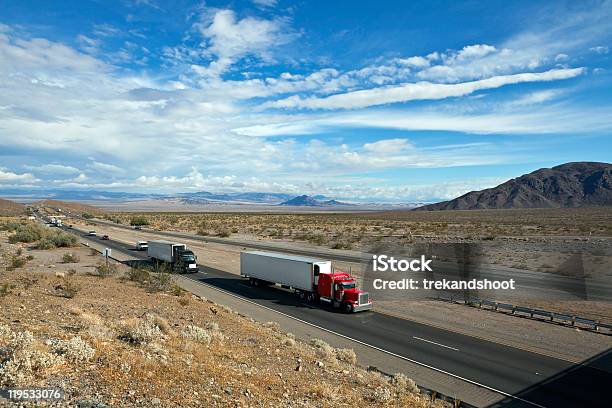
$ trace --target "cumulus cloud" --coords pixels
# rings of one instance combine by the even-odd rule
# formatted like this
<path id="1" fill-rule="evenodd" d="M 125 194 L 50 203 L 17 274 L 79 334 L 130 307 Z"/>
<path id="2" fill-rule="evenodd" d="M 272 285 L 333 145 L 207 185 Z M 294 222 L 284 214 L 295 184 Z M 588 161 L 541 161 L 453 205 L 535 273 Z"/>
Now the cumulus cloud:
<path id="1" fill-rule="evenodd" d="M 9 171 L 5 168 L 0 167 L 0 184 L 27 183 L 32 183 L 38 180 L 30 173 L 25 173 L 19 174 Z"/>
<path id="2" fill-rule="evenodd" d="M 216 11 L 212 17 L 208 17 L 198 26 L 201 34 L 208 44 L 204 52 L 216 58 L 206 67 L 195 65 L 192 68 L 198 75 L 216 77 L 222 74 L 241 58 L 249 55 L 266 60 L 271 58 L 269 51 L 272 47 L 284 44 L 291 40 L 292 36 L 284 31 L 285 21 L 281 19 L 269 20 L 252 17 L 248 17 L 238 20 L 233 10 L 226 9 Z"/>

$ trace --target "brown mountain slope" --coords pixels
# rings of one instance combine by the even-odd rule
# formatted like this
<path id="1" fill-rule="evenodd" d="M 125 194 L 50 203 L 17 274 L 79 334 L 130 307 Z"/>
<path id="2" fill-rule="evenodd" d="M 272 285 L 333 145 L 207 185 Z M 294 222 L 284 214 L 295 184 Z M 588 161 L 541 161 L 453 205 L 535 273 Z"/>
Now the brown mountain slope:
<path id="1" fill-rule="evenodd" d="M 38 207 L 47 207 L 55 209 L 60 208 L 63 210 L 67 210 L 71 212 L 82 213 L 96 214 L 97 215 L 105 213 L 105 211 L 99 208 L 92 206 L 76 202 L 72 202 L 56 200 L 44 200 L 42 201 L 38 201 L 32 204 Z"/>
<path id="2" fill-rule="evenodd" d="M 474 191 L 452 200 L 420 207 L 415 210 L 460 210 L 514 208 L 550 208 L 612 206 L 612 164 L 593 162 L 571 162 L 551 168 L 544 168 L 508 181 L 496 187 L 479 191 Z"/>
<path id="3" fill-rule="evenodd" d="M 21 215 L 26 213 L 26 207 L 21 204 L 8 200 L 0 199 L 0 216 L 10 216 Z"/>

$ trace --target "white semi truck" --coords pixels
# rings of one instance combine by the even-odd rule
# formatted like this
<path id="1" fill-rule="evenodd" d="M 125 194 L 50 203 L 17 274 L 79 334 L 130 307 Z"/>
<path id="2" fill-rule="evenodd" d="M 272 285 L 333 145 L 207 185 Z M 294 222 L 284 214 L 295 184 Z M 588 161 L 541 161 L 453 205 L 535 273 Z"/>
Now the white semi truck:
<path id="1" fill-rule="evenodd" d="M 172 271 L 185 272 L 198 272 L 197 258 L 193 252 L 187 248 L 185 244 L 160 240 L 148 242 L 147 255 L 157 264 L 167 264 Z"/>
<path id="2" fill-rule="evenodd" d="M 278 284 L 283 287 L 291 289 L 303 299 L 313 302 L 319 302 L 331 305 L 336 308 L 341 308 L 349 313 L 371 309 L 373 305 L 372 300 L 367 292 L 357 289 L 355 279 L 345 272 L 333 272 L 330 261 L 314 259 L 306 257 L 260 251 L 241 252 L 240 267 L 242 276 L 248 278 L 252 286 Z"/>

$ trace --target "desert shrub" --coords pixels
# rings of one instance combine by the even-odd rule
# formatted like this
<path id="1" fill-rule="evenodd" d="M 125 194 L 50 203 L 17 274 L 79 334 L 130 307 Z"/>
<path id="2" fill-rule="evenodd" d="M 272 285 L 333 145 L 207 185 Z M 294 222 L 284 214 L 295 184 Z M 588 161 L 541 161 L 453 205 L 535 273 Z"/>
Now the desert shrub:
<path id="1" fill-rule="evenodd" d="M 201 343 L 208 344 L 211 342 L 211 337 L 208 331 L 200 327 L 193 325 L 187 325 L 180 335 L 185 339 Z"/>
<path id="2" fill-rule="evenodd" d="M 173 283 L 170 289 L 170 292 L 172 295 L 180 297 L 184 295 L 186 291 L 182 288 L 179 286 Z"/>
<path id="3" fill-rule="evenodd" d="M 141 216 L 133 216 L 130 221 L 130 225 L 135 226 L 144 226 L 149 225 L 149 222 L 145 216 L 139 215 Z"/>
<path id="4" fill-rule="evenodd" d="M 14 234 L 9 237 L 9 242 L 14 244 L 19 242 L 28 243 L 36 242 L 48 234 L 48 231 L 43 227 L 37 224 L 30 223 L 22 225 L 20 223 L 14 230 Z"/>
<path id="5" fill-rule="evenodd" d="M 3 297 L 8 295 L 15 286 L 9 283 L 2 283 L 4 284 L 0 284 L 0 297 Z"/>
<path id="6" fill-rule="evenodd" d="M 334 348 L 324 341 L 320 339 L 311 339 L 311 345 L 315 347 L 317 356 L 318 356 L 327 360 L 333 360 L 336 356 Z"/>
<path id="7" fill-rule="evenodd" d="M 217 235 L 224 238 L 229 237 L 231 234 L 230 230 L 223 228 L 225 229 L 218 230 Z"/>
<path id="8" fill-rule="evenodd" d="M 118 270 L 117 265 L 109 262 L 108 264 L 106 263 L 99 263 L 95 268 L 96 274 L 101 277 L 103 278 L 116 274 Z"/>
<path id="9" fill-rule="evenodd" d="M 70 299 L 74 298 L 78 293 L 81 289 L 81 287 L 75 283 L 65 279 L 62 282 L 55 285 L 54 288 L 56 296 L 62 297 Z"/>
<path id="10" fill-rule="evenodd" d="M 291 333 L 287 333 L 285 337 L 282 340 L 282 344 L 288 347 L 292 347 L 296 345 L 295 336 Z"/>
<path id="11" fill-rule="evenodd" d="M 0 365 L 0 386 L 26 386 L 43 377 L 49 368 L 59 365 L 64 361 L 62 357 L 43 351 L 41 346 L 35 339 L 32 333 L 28 331 L 20 332 L 13 332 L 11 328 L 0 324 L 0 346 L 2 361 Z"/>
<path id="12" fill-rule="evenodd" d="M 67 360 L 75 362 L 83 362 L 91 360 L 95 353 L 95 349 L 91 346 L 79 336 L 75 336 L 69 340 L 61 340 L 57 339 L 51 340 L 52 350 L 55 354 L 62 355 Z"/>
<path id="13" fill-rule="evenodd" d="M 67 271 L 67 274 L 68 276 L 72 276 L 76 274 L 76 269 L 72 268 L 71 268 Z"/>
<path id="14" fill-rule="evenodd" d="M 189 298 L 181 296 L 182 297 L 179 297 L 178 301 L 181 306 L 187 306 L 190 302 Z"/>
<path id="15" fill-rule="evenodd" d="M 12 255 L 9 260 L 9 265 L 6 270 L 13 270 L 25 266 L 27 262 L 27 258 L 23 257 Z"/>
<path id="16" fill-rule="evenodd" d="M 198 326 L 192 325 L 187 326 L 182 330 L 181 336 L 185 339 L 202 343 L 208 344 L 212 341 L 222 342 L 226 338 L 223 334 L 216 323 L 207 323 L 206 328 L 202 328 Z"/>
<path id="17" fill-rule="evenodd" d="M 393 375 L 391 380 L 392 384 L 394 384 L 398 390 L 402 390 L 407 391 L 413 393 L 419 393 L 420 391 L 414 380 L 413 380 L 402 373 L 397 373 Z"/>
<path id="18" fill-rule="evenodd" d="M 121 323 L 119 329 L 119 339 L 137 345 L 145 344 L 164 339 L 165 336 L 160 326 L 164 326 L 161 320 L 150 314 L 145 314 L 142 318 L 129 320 Z"/>
<path id="19" fill-rule="evenodd" d="M 341 361 L 354 365 L 357 363 L 357 357 L 353 349 L 346 349 L 338 348 L 340 349 L 336 349 L 336 356 L 339 361 Z"/>
<path id="20" fill-rule="evenodd" d="M 93 219 L 94 217 L 95 216 L 89 213 L 82 213 L 82 218 L 89 219 Z"/>
<path id="21" fill-rule="evenodd" d="M 173 284 L 173 278 L 171 274 L 164 272 L 153 274 L 152 273 L 148 288 L 153 291 L 169 291 Z"/>
<path id="22" fill-rule="evenodd" d="M 269 321 L 265 323 L 262 326 L 268 328 L 274 331 L 280 331 L 280 326 L 277 322 Z"/>
<path id="23" fill-rule="evenodd" d="M 129 280 L 140 284 L 144 284 L 149 282 L 151 278 L 151 274 L 150 273 L 147 269 L 139 268 L 131 268 L 127 271 L 126 275 Z"/>
<path id="24" fill-rule="evenodd" d="M 62 262 L 65 263 L 76 263 L 80 262 L 80 258 L 78 255 L 71 253 L 65 253 L 62 258 Z"/>

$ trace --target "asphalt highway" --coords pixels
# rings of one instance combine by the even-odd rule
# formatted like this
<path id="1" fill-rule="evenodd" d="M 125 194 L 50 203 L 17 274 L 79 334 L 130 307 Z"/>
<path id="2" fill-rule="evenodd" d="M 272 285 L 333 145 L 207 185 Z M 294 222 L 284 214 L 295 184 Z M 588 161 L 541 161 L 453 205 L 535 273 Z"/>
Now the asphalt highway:
<path id="1" fill-rule="evenodd" d="M 575 278 L 546 273 L 526 271 L 490 265 L 482 265 L 473 269 L 469 278 L 487 279 L 499 281 L 512 279 L 516 280 L 516 288 L 515 295 L 551 300 L 587 300 L 610 301 L 612 297 L 612 280 L 608 282 L 582 278 Z M 361 263 L 368 262 L 371 258 L 371 254 L 364 253 L 351 255 L 340 253 L 334 250 L 297 248 L 280 243 L 236 240 L 229 238 L 223 238 L 168 231 L 159 231 L 144 228 L 140 231 L 168 237 L 224 244 L 260 250 L 266 250 L 340 261 Z M 442 262 L 435 270 L 435 278 L 461 279 L 461 274 L 456 265 Z M 134 228 L 105 221 L 95 220 L 86 220 L 99 224 L 129 230 Z M 366 279 L 366 283 L 371 289 L 371 279 Z"/>
<path id="2" fill-rule="evenodd" d="M 400 358 L 409 359 L 509 395 L 503 406 L 543 406 L 547 407 L 572 406 L 607 406 L 607 389 L 612 382 L 612 355 L 610 351 L 580 365 L 554 358 L 449 331 L 372 311 L 348 315 L 335 310 L 307 304 L 288 291 L 276 287 L 264 288 L 252 288 L 240 276 L 200 265 L 200 272 L 187 277 L 227 291 L 286 314 L 386 351 Z M 132 246 L 112 240 L 103 241 L 105 246 L 130 256 L 137 260 L 146 260 L 146 253 L 137 251 Z M 84 231 L 66 229 L 82 236 Z"/>

